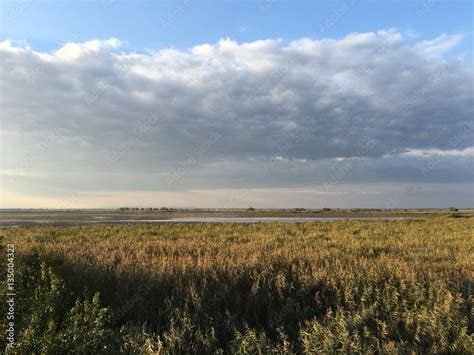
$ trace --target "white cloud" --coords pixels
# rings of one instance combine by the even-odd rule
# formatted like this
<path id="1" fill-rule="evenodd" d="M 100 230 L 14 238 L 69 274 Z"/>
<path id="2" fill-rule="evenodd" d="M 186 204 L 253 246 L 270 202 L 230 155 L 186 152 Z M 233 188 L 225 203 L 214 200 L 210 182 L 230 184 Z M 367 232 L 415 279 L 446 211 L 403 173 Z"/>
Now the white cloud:
<path id="1" fill-rule="evenodd" d="M 457 46 L 463 39 L 463 35 L 460 34 L 452 35 L 443 34 L 443 35 L 431 40 L 422 41 L 416 44 L 415 49 L 420 51 L 427 55 L 434 56 L 439 56 L 444 54 Z"/>
<path id="2" fill-rule="evenodd" d="M 410 149 L 402 155 L 417 157 L 421 157 L 430 158 L 437 155 L 442 156 L 465 157 L 474 157 L 474 147 L 470 147 L 462 150 L 452 149 L 448 150 L 434 149 Z"/>
<path id="3" fill-rule="evenodd" d="M 93 53 L 97 53 L 104 50 L 116 48 L 120 46 L 122 42 L 114 38 L 109 39 L 101 41 L 102 40 L 93 40 L 82 43 L 77 43 L 71 42 L 67 43 L 62 47 L 54 52 L 55 56 L 60 59 L 74 61 L 80 59 L 81 56 L 89 55 Z"/>
<path id="4" fill-rule="evenodd" d="M 3 171 L 14 171 L 34 150 L 36 145 L 60 127 L 62 134 L 38 154 L 25 172 L 22 188 L 78 185 L 67 180 L 83 179 L 92 188 L 103 189 L 106 182 L 118 189 L 134 189 L 141 185 L 151 189 L 164 189 L 168 186 L 155 174 L 170 174 L 184 162 L 195 159 L 180 183 L 188 189 L 199 185 L 229 187 L 268 183 L 273 186 L 306 185 L 312 181 L 323 183 L 331 177 L 335 164 L 355 164 L 344 178 L 360 181 L 390 180 L 389 174 L 404 174 L 397 179 L 419 178 L 416 163 L 427 154 L 443 152 L 456 158 L 446 163 L 426 179 L 450 181 L 462 176 L 472 180 L 472 173 L 462 169 L 464 158 L 472 157 L 474 100 L 472 91 L 473 71 L 472 61 L 442 57 L 463 39 L 460 35 L 446 35 L 408 45 L 401 33 L 392 29 L 375 32 L 351 34 L 341 39 L 302 39 L 287 43 L 277 38 L 244 43 L 225 38 L 214 44 L 200 44 L 188 50 L 167 49 L 150 54 L 120 53 L 116 50 L 121 43 L 118 39 L 94 40 L 82 43 L 68 43 L 52 53 L 39 52 L 11 41 L 0 42 L 1 136 L 3 148 L 1 155 Z M 222 137 L 196 158 L 195 150 L 203 145 L 213 132 Z M 46 177 L 31 181 L 27 172 L 43 173 Z M 74 175 L 61 182 L 59 174 L 65 171 Z M 158 118 L 151 124 L 147 121 L 153 114 Z M 110 165 L 113 154 L 120 157 Z"/>

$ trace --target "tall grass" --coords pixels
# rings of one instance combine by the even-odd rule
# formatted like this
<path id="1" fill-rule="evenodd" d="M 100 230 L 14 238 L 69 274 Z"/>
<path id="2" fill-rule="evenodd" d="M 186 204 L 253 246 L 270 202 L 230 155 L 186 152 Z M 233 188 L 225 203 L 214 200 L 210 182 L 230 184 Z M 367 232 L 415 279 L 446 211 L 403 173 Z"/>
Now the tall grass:
<path id="1" fill-rule="evenodd" d="M 471 218 L 433 218 L 424 220 L 315 222 L 286 224 L 282 223 L 100 226 L 67 228 L 20 228 L 2 229 L 2 234 L 15 243 L 21 301 L 17 352 L 41 349 L 45 353 L 66 353 L 73 349 L 98 353 L 325 353 L 332 352 L 391 353 L 474 353 L 474 320 L 472 283 L 474 267 L 474 224 Z"/>

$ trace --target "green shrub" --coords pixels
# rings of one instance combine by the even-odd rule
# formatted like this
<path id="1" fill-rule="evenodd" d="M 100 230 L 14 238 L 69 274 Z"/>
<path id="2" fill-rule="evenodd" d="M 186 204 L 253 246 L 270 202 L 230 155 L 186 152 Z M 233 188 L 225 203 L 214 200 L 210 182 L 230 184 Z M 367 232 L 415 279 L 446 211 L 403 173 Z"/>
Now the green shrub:
<path id="1" fill-rule="evenodd" d="M 31 289 L 25 288 L 25 292 L 30 290 L 32 296 L 23 311 L 22 323 L 19 332 L 15 352 L 22 354 L 66 354 L 70 353 L 95 354 L 111 354 L 117 351 L 118 347 L 117 337 L 108 326 L 109 319 L 108 310 L 101 307 L 98 292 L 90 301 L 85 295 L 83 299 L 78 298 L 72 308 L 68 310 L 66 308 L 69 303 L 67 294 L 63 281 L 53 272 L 52 268 L 43 263 L 39 266 L 39 273 L 36 269 L 33 273 L 30 265 L 22 271 L 31 271 L 31 273 L 20 278 L 23 284 L 27 284 Z"/>

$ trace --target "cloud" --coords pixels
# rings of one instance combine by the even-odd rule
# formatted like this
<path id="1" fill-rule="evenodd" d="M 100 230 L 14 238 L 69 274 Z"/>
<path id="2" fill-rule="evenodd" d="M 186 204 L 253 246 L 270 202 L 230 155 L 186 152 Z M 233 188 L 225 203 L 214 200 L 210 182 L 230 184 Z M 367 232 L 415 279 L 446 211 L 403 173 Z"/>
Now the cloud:
<path id="1" fill-rule="evenodd" d="M 54 52 L 54 56 L 61 60 L 65 60 L 66 61 L 70 60 L 74 61 L 79 60 L 83 56 L 94 54 L 102 51 L 119 47 L 122 43 L 118 39 L 112 38 L 104 41 L 96 40 L 89 41 L 82 43 L 75 43 L 73 42 L 67 43 L 62 47 Z"/>
<path id="2" fill-rule="evenodd" d="M 330 180 L 338 164 L 353 164 L 342 179 L 357 181 L 391 180 L 386 171 L 398 169 L 397 178 L 403 180 L 420 179 L 416 166 L 430 152 L 448 155 L 455 160 L 444 161 L 435 173 L 423 178 L 447 182 L 459 180 L 464 162 L 455 159 L 470 159 L 463 152 L 472 152 L 474 102 L 472 83 L 474 79 L 472 62 L 460 58 L 448 59 L 444 56 L 462 40 L 462 36 L 444 34 L 434 39 L 408 45 L 402 33 L 392 29 L 368 33 L 354 33 L 339 39 L 301 39 L 287 43 L 278 38 L 242 43 L 225 38 L 214 44 L 200 44 L 188 50 L 168 49 L 144 54 L 119 52 L 121 43 L 119 39 L 93 40 L 82 43 L 68 43 L 51 53 L 39 52 L 11 41 L 0 42 L 2 171 L 20 171 L 16 189 L 55 184 L 71 186 L 86 180 L 91 189 L 102 189 L 107 182 L 118 189 L 132 190 L 142 184 L 152 191 L 182 187 L 218 186 L 227 187 L 263 185 L 267 182 L 273 186 L 307 185 L 312 182 L 323 184 Z M 165 178 L 185 165 L 186 169 L 176 186 L 169 186 Z M 204 152 L 197 153 L 212 135 L 220 137 Z M 48 141 L 52 133 L 59 130 L 61 134 Z M 64 179 L 63 172 L 72 173 Z"/>
<path id="3" fill-rule="evenodd" d="M 443 156 L 466 157 L 474 157 L 474 147 L 470 147 L 462 150 L 458 150 L 454 149 L 450 150 L 430 149 L 424 150 L 409 150 L 403 155 L 418 157 L 425 157 L 429 158 L 433 156 L 439 155 Z"/>
<path id="4" fill-rule="evenodd" d="M 439 56 L 444 54 L 457 46 L 462 40 L 463 36 L 459 34 L 451 35 L 444 34 L 431 40 L 422 41 L 416 44 L 415 48 L 423 53 L 423 54 L 433 56 Z"/>

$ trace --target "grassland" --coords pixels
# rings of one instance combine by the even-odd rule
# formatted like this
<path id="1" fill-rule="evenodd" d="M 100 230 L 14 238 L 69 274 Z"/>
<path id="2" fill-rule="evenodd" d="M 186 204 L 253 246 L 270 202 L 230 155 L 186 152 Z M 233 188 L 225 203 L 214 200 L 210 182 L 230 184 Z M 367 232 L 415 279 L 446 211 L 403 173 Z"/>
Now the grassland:
<path id="1" fill-rule="evenodd" d="M 433 217 L 411 220 L 236 224 L 105 225 L 66 228 L 40 227 L 2 228 L 3 244 L 14 243 L 15 253 L 17 299 L 16 303 L 17 353 L 222 353 L 400 353 L 474 353 L 474 320 L 472 283 L 474 274 L 474 218 Z M 1 333 L 5 335 L 6 323 L 2 315 Z M 5 302 L 2 302 L 2 314 L 7 312 Z"/>

